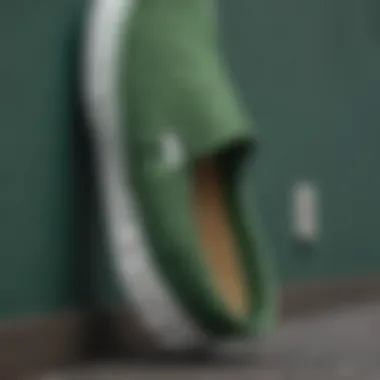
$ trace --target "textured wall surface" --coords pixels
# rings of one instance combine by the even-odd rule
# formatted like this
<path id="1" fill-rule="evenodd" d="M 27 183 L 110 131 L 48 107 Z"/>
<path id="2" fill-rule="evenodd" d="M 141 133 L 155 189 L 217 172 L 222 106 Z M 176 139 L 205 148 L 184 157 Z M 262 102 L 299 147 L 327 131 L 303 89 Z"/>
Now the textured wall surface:
<path id="1" fill-rule="evenodd" d="M 224 39 L 232 67 L 250 109 L 260 126 L 263 148 L 258 167 L 260 194 L 265 220 L 275 243 L 281 276 L 286 281 L 301 281 L 329 276 L 374 274 L 380 272 L 380 240 L 378 216 L 380 212 L 380 177 L 377 173 L 380 157 L 378 148 L 380 112 L 379 90 L 380 86 L 380 44 L 378 7 L 373 0 L 354 1 L 320 0 L 311 1 L 293 0 L 284 2 L 279 0 L 241 0 L 232 2 L 224 0 L 222 14 L 224 26 Z M 290 190 L 294 182 L 301 179 L 314 180 L 321 192 L 322 222 L 321 240 L 314 247 L 307 249 L 297 246 L 289 236 L 288 202 Z"/>
<path id="2" fill-rule="evenodd" d="M 74 307 L 83 299 L 82 281 L 79 274 L 80 262 L 78 235 L 81 215 L 76 204 L 79 199 L 77 195 L 80 185 L 80 166 L 74 165 L 80 160 L 76 144 L 78 137 L 74 85 L 75 53 L 78 28 L 81 11 L 77 1 L 39 0 L 34 2 L 19 0 L 5 0 L 0 2 L 0 45 L 1 49 L 0 70 L 0 221 L 0 317 L 47 313 Z"/>

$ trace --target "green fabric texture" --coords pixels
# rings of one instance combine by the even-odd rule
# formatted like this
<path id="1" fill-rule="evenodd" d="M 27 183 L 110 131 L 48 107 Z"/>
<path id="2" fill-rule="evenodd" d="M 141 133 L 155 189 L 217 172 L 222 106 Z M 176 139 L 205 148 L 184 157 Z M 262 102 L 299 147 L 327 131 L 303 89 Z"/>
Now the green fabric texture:
<path id="1" fill-rule="evenodd" d="M 257 225 L 243 210 L 254 210 L 248 204 L 253 197 L 247 170 L 256 151 L 257 142 L 254 128 L 240 103 L 219 51 L 213 3 L 202 0 L 146 0 L 137 2 L 132 20 L 125 26 L 120 87 L 122 114 L 127 153 L 131 162 L 131 175 L 144 224 L 154 250 L 157 267 L 163 274 L 178 301 L 206 332 L 219 336 L 225 336 L 255 334 L 272 325 L 275 314 L 275 284 L 272 265 L 268 257 L 269 251 L 262 247 L 262 236 Z M 231 211 L 238 232 L 242 234 L 241 242 L 246 274 L 255 297 L 255 306 L 247 318 L 239 318 L 231 314 L 219 295 L 202 257 L 202 250 L 196 229 L 191 201 L 195 161 L 202 157 L 220 155 L 219 164 L 228 169 L 225 173 L 234 173 L 238 168 L 226 158 L 224 162 L 222 153 L 235 147 L 242 152 L 235 187 L 229 193 L 231 199 L 238 198 Z M 173 148 L 175 153 L 165 152 Z"/>

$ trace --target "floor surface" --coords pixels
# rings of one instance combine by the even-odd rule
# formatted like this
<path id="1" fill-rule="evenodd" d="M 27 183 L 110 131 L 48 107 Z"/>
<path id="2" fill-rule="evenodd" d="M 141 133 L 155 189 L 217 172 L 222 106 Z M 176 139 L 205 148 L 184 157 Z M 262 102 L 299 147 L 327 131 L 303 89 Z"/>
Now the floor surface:
<path id="1" fill-rule="evenodd" d="M 259 344 L 253 345 L 232 344 L 228 347 L 224 347 L 215 358 L 208 360 L 196 360 L 171 363 L 167 361 L 159 363 L 129 362 L 101 363 L 84 368 L 45 376 L 40 380 L 151 380 L 221 380 L 234 379 L 243 380 L 247 379 L 262 380 L 338 380 L 343 379 L 366 380 L 380 380 L 380 306 L 373 305 L 356 309 L 337 312 L 318 317 L 295 321 L 283 325 L 275 334 Z"/>

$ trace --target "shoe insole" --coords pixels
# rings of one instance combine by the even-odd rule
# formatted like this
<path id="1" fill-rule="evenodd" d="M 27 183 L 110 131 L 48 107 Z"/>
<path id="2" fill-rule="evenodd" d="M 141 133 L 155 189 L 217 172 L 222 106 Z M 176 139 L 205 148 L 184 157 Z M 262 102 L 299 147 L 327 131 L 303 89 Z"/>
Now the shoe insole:
<path id="1" fill-rule="evenodd" d="M 223 191 L 223 185 L 218 167 L 214 159 L 208 159 L 199 162 L 196 168 L 195 186 L 194 193 L 194 200 L 196 219 L 203 248 L 206 263 L 212 275 L 219 292 L 224 302 L 235 315 L 241 316 L 245 316 L 251 311 L 251 298 L 247 284 L 247 279 L 244 273 L 241 252 L 239 252 L 237 237 L 228 214 L 228 208 L 226 196 Z"/>

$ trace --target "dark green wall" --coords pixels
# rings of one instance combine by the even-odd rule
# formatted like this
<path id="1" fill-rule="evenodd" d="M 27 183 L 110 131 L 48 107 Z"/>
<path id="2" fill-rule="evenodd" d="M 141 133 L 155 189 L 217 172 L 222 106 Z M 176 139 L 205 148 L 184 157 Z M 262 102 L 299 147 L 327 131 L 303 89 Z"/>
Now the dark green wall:
<path id="1" fill-rule="evenodd" d="M 377 174 L 377 164 L 380 158 L 377 147 L 378 123 L 380 116 L 378 93 L 380 74 L 379 28 L 374 17 L 373 1 L 304 0 L 223 0 L 224 39 L 232 68 L 248 106 L 260 125 L 263 149 L 257 165 L 260 184 L 259 194 L 266 223 L 275 245 L 281 276 L 286 281 L 298 281 L 330 275 L 368 274 L 380 272 L 380 239 L 377 229 L 380 212 L 380 180 Z M 89 297 L 88 272 L 85 267 L 89 260 L 89 250 L 85 241 L 89 221 L 88 204 L 93 185 L 88 179 L 87 148 L 83 141 L 82 123 L 79 117 L 75 78 L 77 55 L 78 30 L 83 10 L 83 0 L 39 0 L 32 2 L 17 0 L 2 0 L 0 7 L 1 42 L 0 77 L 0 226 L 0 318 L 30 314 L 46 314 L 84 306 Z M 323 222 L 322 239 L 314 249 L 306 250 L 296 246 L 288 234 L 287 202 L 290 189 L 294 181 L 305 178 L 317 181 L 322 192 Z"/>
<path id="2" fill-rule="evenodd" d="M 3 0 L 0 4 L 0 45 L 1 49 L 0 68 L 0 230 L 0 317 L 47 313 L 77 307 L 84 299 L 81 272 L 82 261 L 79 236 L 81 214 L 78 209 L 79 198 L 81 169 L 82 165 L 76 147 L 78 136 L 76 129 L 79 125 L 76 108 L 74 78 L 76 41 L 81 10 L 77 0 L 39 0 L 35 1 Z"/>
<path id="3" fill-rule="evenodd" d="M 380 177 L 379 173 L 380 155 L 378 144 L 380 137 L 380 39 L 379 8 L 373 0 L 317 0 L 313 1 L 293 0 L 244 0 L 232 1 L 224 0 L 223 5 L 224 37 L 232 68 L 241 86 L 248 106 L 260 125 L 263 145 L 262 154 L 258 163 L 258 174 L 260 181 L 260 196 L 265 219 L 275 243 L 281 275 L 284 280 L 298 281 L 323 276 L 380 273 Z M 319 186 L 322 197 L 322 240 L 312 249 L 297 247 L 289 236 L 288 202 L 291 185 L 299 179 L 313 180 Z"/>

